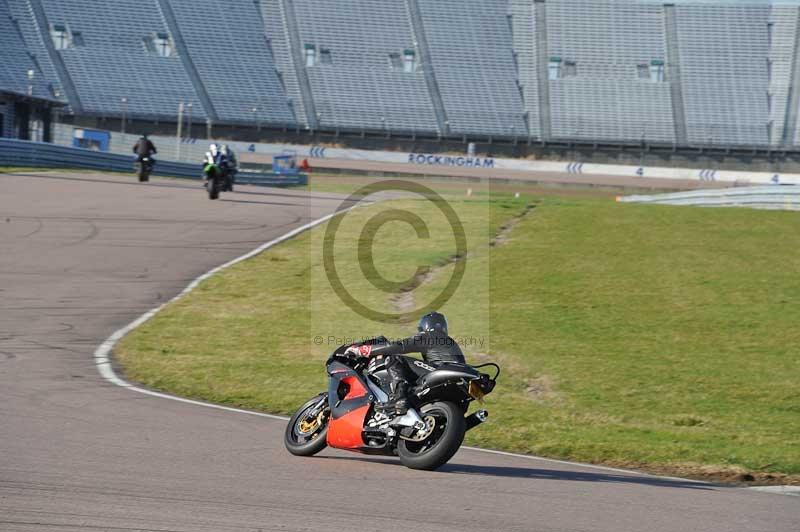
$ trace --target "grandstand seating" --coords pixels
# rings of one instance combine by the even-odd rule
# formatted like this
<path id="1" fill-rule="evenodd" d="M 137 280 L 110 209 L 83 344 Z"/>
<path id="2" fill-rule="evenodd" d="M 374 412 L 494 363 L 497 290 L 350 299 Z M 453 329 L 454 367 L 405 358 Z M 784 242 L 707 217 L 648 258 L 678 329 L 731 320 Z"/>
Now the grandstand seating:
<path id="1" fill-rule="evenodd" d="M 574 76 L 566 76 L 549 81 L 553 137 L 590 140 L 605 140 L 620 139 L 671 142 L 675 139 L 668 82 L 650 82 L 649 69 L 652 62 L 666 60 L 663 8 L 656 4 L 636 4 L 599 0 L 559 0 L 547 3 L 548 56 L 575 64 Z M 646 78 L 638 78 L 638 65 L 645 67 Z"/>
<path id="2" fill-rule="evenodd" d="M 767 60 L 768 54 L 767 23 L 770 13 L 770 5 L 738 5 L 731 3 L 724 5 L 689 4 L 677 6 L 679 44 L 688 135 L 690 142 L 725 145 L 768 145 L 767 128 L 768 117 L 767 100 Z"/>
<path id="3" fill-rule="evenodd" d="M 401 62 L 404 51 L 415 49 L 415 41 L 405 4 L 394 0 L 292 0 L 302 47 L 309 46 L 315 55 L 315 64 L 306 68 L 320 127 L 375 131 L 436 132 L 437 128 L 433 106 L 421 69 L 415 67 L 413 72 L 404 72 Z M 283 57 L 284 76 L 295 76 L 289 65 L 290 57 Z M 275 32 L 270 34 L 273 42 L 286 39 L 286 34 Z M 288 54 L 288 47 L 284 41 L 278 48 L 283 54 Z M 277 11 L 279 2 L 272 2 L 271 12 Z M 393 66 L 391 55 L 396 58 Z"/>
<path id="4" fill-rule="evenodd" d="M 0 66 L 0 90 L 28 86 L 15 65 L 31 65 L 37 73 L 35 90 L 66 100 L 80 114 L 175 121 L 179 101 L 192 104 L 195 119 L 210 117 L 218 123 L 363 132 L 530 139 L 734 146 L 800 146 L 800 92 L 790 89 L 800 84 L 798 40 L 799 5 L 795 2 L 712 0 L 681 0 L 665 3 L 652 0 L 295 0 L 117 0 L 109 2 L 78 0 L 0 0 L 0 44 L 11 59 Z M 68 43 L 54 50 L 53 32 L 61 32 Z"/>
<path id="5" fill-rule="evenodd" d="M 296 119 L 276 72 L 275 64 L 267 46 L 260 10 L 252 0 L 229 0 L 223 3 L 216 0 L 185 0 L 170 2 L 189 52 L 221 122 L 256 122 L 285 125 L 293 125 Z"/>
<path id="6" fill-rule="evenodd" d="M 307 119 L 305 104 L 302 94 L 300 81 L 296 73 L 295 63 L 293 57 L 293 46 L 290 36 L 291 32 L 289 23 L 290 19 L 284 8 L 284 0 L 260 0 L 261 14 L 265 27 L 267 38 L 267 45 L 273 58 L 277 74 L 283 86 L 289 102 L 295 114 L 295 118 L 298 126 L 306 127 L 310 125 Z M 299 42 L 299 35 L 296 41 Z"/>
<path id="7" fill-rule="evenodd" d="M 769 53 L 770 69 L 771 73 L 768 90 L 772 95 L 770 113 L 768 119 L 771 125 L 770 132 L 770 144 L 779 145 L 787 141 L 792 144 L 795 139 L 784 139 L 784 130 L 787 123 L 788 100 L 790 96 L 790 88 L 792 84 L 794 53 L 797 37 L 798 5 L 775 5 L 772 10 L 771 19 L 773 23 L 771 39 L 772 43 Z M 791 124 L 786 134 L 791 135 Z M 796 126 L 797 119 L 795 115 L 794 120 Z"/>
<path id="8" fill-rule="evenodd" d="M 118 0 L 108 3 L 73 0 L 41 0 L 50 26 L 64 25 L 72 38 L 79 32 L 82 41 L 59 52 L 80 96 L 85 113 L 163 117 L 175 116 L 180 101 L 193 104 L 201 117 L 203 112 L 195 92 L 177 56 L 160 57 L 146 50 L 145 39 L 156 34 L 169 34 L 154 1 Z"/>
<path id="9" fill-rule="evenodd" d="M 512 50 L 511 33 L 507 18 L 508 2 L 476 0 L 420 0 L 418 4 L 422 14 L 433 66 L 446 110 L 450 133 L 499 135 L 526 137 L 528 133 L 523 114 L 522 97 L 518 85 Z"/>
<path id="10" fill-rule="evenodd" d="M 11 16 L 6 0 L 0 0 L 0 47 L 3 51 L 3 58 L 0 62 L 0 90 L 23 95 L 29 94 L 41 98 L 52 99 L 53 95 L 41 71 L 27 52 L 21 35 Z M 30 80 L 28 74 L 29 70 L 34 74 Z M 4 133 L 0 130 L 0 136 Z"/>
<path id="11" fill-rule="evenodd" d="M 529 137 L 540 139 L 543 133 L 540 127 L 540 102 L 538 68 L 539 43 L 537 38 L 535 4 L 528 0 L 511 0 L 509 13 L 512 18 L 512 42 L 518 81 L 522 96 L 523 111 L 527 116 Z"/>
<path id="12" fill-rule="evenodd" d="M 83 112 L 87 114 L 119 116 L 123 115 L 154 118 L 167 118 L 176 116 L 180 100 L 192 104 L 197 110 L 196 116 L 203 117 L 204 112 L 179 58 L 175 54 L 163 58 L 147 50 L 146 39 L 169 33 L 154 0 L 117 0 L 107 3 L 76 0 L 40 0 L 50 28 L 39 34 L 40 39 L 48 37 L 54 28 L 63 28 L 65 38 L 70 44 L 58 52 L 80 98 Z"/>

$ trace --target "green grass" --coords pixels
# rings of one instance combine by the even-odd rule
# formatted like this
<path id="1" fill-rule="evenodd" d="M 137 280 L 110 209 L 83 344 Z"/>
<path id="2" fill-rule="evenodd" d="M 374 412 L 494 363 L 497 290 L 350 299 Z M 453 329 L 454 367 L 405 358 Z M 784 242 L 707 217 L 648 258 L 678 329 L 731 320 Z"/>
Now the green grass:
<path id="1" fill-rule="evenodd" d="M 452 336 L 474 336 L 487 343 L 466 347 L 470 361 L 498 360 L 505 370 L 496 391 L 487 399 L 491 422 L 467 435 L 469 443 L 499 449 L 689 475 L 730 479 L 732 473 L 789 474 L 785 482 L 800 480 L 800 360 L 798 324 L 800 291 L 800 218 L 794 213 L 616 204 L 607 200 L 494 197 L 477 190 L 475 196 L 451 198 L 469 236 L 468 268 L 463 283 L 443 310 L 449 316 Z M 383 325 L 365 320 L 342 305 L 327 283 L 320 256 L 324 226 L 216 276 L 125 339 L 116 352 L 128 378 L 181 395 L 285 414 L 326 385 L 322 363 L 331 349 L 326 336 L 401 335 L 413 332 L 412 324 Z M 379 273 L 396 281 L 408 278 L 419 264 L 438 265 L 435 276 L 413 293 L 417 301 L 428 301 L 448 279 L 453 264 L 440 265 L 453 251 L 452 237 L 436 231 L 428 241 L 418 240 L 408 225 L 392 223 L 377 231 L 375 247 Z M 392 309 L 392 299 L 365 282 L 356 261 L 357 243 L 363 223 L 389 204 L 356 210 L 343 224 L 337 239 L 337 267 L 346 285 L 374 308 Z M 532 201 L 537 206 L 516 225 L 505 242 L 489 248 L 489 240 Z M 439 215 L 424 201 L 402 200 L 392 206 L 412 211 L 431 222 Z M 322 346 L 314 343 L 315 335 L 325 338 Z"/>
<path id="2" fill-rule="evenodd" d="M 0 166 L 0 174 L 20 173 L 29 172 L 34 172 L 53 171 L 53 168 L 35 167 L 20 167 Z"/>
<path id="3" fill-rule="evenodd" d="M 0 166 L 0 174 L 15 174 L 38 173 L 62 173 L 88 175 L 129 175 L 133 172 L 125 172 L 109 170 L 99 170 L 64 167 L 60 168 L 48 167 L 22 167 Z"/>

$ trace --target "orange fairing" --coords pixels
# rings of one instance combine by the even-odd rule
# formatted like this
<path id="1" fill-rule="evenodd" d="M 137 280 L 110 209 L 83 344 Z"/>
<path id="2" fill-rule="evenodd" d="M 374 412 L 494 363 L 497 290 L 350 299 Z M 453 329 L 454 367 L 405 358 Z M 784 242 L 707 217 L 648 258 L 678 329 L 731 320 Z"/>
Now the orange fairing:
<path id="1" fill-rule="evenodd" d="M 348 391 L 344 398 L 346 400 L 358 398 L 367 395 L 367 391 L 358 378 L 354 376 L 344 377 L 341 382 L 347 386 Z"/>
<path id="2" fill-rule="evenodd" d="M 330 422 L 327 435 L 327 442 L 331 447 L 345 449 L 353 449 L 361 447 L 365 445 L 361 435 L 363 430 L 364 422 L 366 416 L 369 409 L 369 404 L 350 412 L 338 419 L 332 419 Z"/>

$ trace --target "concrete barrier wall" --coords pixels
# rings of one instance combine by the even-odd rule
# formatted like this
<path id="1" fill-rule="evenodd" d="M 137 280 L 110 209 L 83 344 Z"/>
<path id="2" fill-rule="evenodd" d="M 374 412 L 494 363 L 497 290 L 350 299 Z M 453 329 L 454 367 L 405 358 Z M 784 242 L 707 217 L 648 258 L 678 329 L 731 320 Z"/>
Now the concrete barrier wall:
<path id="1" fill-rule="evenodd" d="M 534 173 L 543 172 L 580 176 L 585 175 L 664 179 L 737 184 L 800 184 L 800 174 L 719 170 L 714 168 L 701 169 L 585 163 L 578 161 L 538 161 L 462 155 L 464 154 L 417 153 L 351 149 L 319 146 L 218 141 L 227 143 L 238 153 L 241 161 L 245 163 L 249 161 L 263 163 L 264 158 L 288 152 L 295 153 L 301 159 L 307 158 L 313 166 L 324 167 L 326 159 L 360 162 L 364 161 L 405 165 L 429 168 L 433 174 L 439 168 L 461 168 L 482 171 L 510 170 Z M 179 144 L 175 137 L 152 136 L 162 158 L 183 161 L 200 161 L 208 148 L 209 141 L 202 139 L 183 139 Z M 117 153 L 129 153 L 138 136 L 111 132 L 111 151 Z M 58 123 L 55 127 L 55 143 L 71 146 L 75 127 Z"/>
<path id="2" fill-rule="evenodd" d="M 744 207 L 783 210 L 800 210 L 800 187 L 794 186 L 776 186 L 761 186 L 705 190 L 651 195 L 636 195 L 617 198 L 619 202 L 642 203 L 654 204 L 717 207 Z"/>

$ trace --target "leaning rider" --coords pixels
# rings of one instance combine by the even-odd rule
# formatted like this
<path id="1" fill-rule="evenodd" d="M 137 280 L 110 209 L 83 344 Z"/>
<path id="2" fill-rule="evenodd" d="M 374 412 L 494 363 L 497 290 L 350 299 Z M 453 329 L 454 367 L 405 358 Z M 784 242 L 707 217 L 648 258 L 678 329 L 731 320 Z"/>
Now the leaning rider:
<path id="1" fill-rule="evenodd" d="M 367 345 L 349 347 L 347 352 L 375 359 L 386 356 L 386 367 L 390 380 L 390 393 L 389 402 L 378 407 L 387 412 L 393 411 L 398 415 L 404 415 L 408 409 L 408 391 L 409 383 L 417 379 L 416 374 L 410 366 L 412 359 L 401 355 L 412 353 L 420 353 L 425 361 L 434 366 L 447 362 L 465 364 L 465 357 L 457 342 L 448 335 L 448 326 L 445 316 L 437 312 L 432 312 L 421 317 L 416 335 L 402 340 L 373 346 Z"/>

